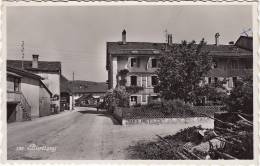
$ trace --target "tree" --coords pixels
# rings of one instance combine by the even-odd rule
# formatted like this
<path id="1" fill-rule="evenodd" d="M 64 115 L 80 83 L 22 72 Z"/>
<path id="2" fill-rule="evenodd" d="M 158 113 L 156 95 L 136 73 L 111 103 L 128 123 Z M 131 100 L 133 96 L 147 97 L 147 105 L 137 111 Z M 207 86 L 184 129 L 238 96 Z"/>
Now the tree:
<path id="1" fill-rule="evenodd" d="M 248 114 L 253 114 L 253 81 L 252 76 L 249 76 L 249 77 L 242 79 L 238 79 L 235 84 L 235 86 L 231 91 L 229 96 L 225 101 L 226 107 L 227 105 L 227 110 L 231 112 L 242 112 Z"/>
<path id="2" fill-rule="evenodd" d="M 113 111 L 114 107 L 118 106 L 121 107 L 128 107 L 129 105 L 129 94 L 128 94 L 123 86 L 118 86 L 117 88 L 108 90 L 104 97 L 104 101 L 103 102 L 104 108 L 105 108 L 109 111 Z"/>
<path id="3" fill-rule="evenodd" d="M 201 85 L 207 72 L 211 69 L 212 65 L 213 65 L 212 58 L 208 53 L 208 51 L 204 51 L 203 48 L 206 44 L 203 38 L 198 45 L 195 41 L 188 43 L 184 41 L 179 45 L 170 48 L 170 51 L 166 52 L 165 54 L 161 55 L 160 59 L 159 68 L 157 72 L 159 83 L 155 88 L 156 91 L 160 92 L 162 97 L 166 99 L 181 99 L 187 102 L 196 102 L 198 99 L 198 92 L 205 91 L 206 87 L 208 90 L 210 87 Z"/>

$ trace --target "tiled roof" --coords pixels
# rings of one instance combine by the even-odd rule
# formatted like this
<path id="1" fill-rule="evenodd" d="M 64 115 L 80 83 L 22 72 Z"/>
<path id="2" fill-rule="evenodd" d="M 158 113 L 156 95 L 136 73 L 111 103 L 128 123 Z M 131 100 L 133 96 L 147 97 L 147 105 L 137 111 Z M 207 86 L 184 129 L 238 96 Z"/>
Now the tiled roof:
<path id="1" fill-rule="evenodd" d="M 7 72 L 11 72 L 16 74 L 20 76 L 24 76 L 35 79 L 40 80 L 43 78 L 35 74 L 25 70 L 15 68 L 7 66 Z"/>
<path id="2" fill-rule="evenodd" d="M 23 61 L 24 63 L 24 69 L 32 71 L 44 71 L 49 72 L 47 71 L 52 72 L 60 72 L 61 70 L 61 62 L 55 61 L 38 61 L 38 68 L 32 68 L 32 61 Z M 7 66 L 15 68 L 17 68 L 21 69 L 22 67 L 22 61 L 20 60 L 7 60 Z"/>
<path id="3" fill-rule="evenodd" d="M 69 89 L 75 93 L 105 93 L 108 89 L 108 85 L 104 82 L 95 82 L 79 80 L 74 80 L 76 81 L 69 81 Z"/>
<path id="4" fill-rule="evenodd" d="M 253 38 L 248 36 L 240 36 L 238 40 L 236 41 L 235 45 L 241 48 L 246 49 L 252 51 L 253 49 Z"/>
<path id="5" fill-rule="evenodd" d="M 124 56 L 131 55 L 135 56 L 140 55 L 158 55 L 162 53 L 164 53 L 166 47 L 166 43 L 160 43 L 140 42 L 127 42 L 126 44 L 122 44 L 122 42 L 107 42 L 107 67 L 109 64 L 109 58 L 110 54 L 114 55 L 115 56 Z M 208 53 L 214 57 L 252 57 L 252 51 L 235 45 L 220 45 L 208 44 L 203 47 L 203 51 L 210 52 Z M 177 44 L 175 43 L 170 46 L 167 46 L 168 50 L 174 47 L 177 47 L 181 44 Z"/>
<path id="6" fill-rule="evenodd" d="M 253 74 L 253 70 L 251 69 L 238 69 L 226 70 L 218 68 L 217 68 L 210 70 L 207 74 L 206 76 L 211 77 L 232 77 L 239 76 L 244 77 L 245 75 L 245 77 Z"/>

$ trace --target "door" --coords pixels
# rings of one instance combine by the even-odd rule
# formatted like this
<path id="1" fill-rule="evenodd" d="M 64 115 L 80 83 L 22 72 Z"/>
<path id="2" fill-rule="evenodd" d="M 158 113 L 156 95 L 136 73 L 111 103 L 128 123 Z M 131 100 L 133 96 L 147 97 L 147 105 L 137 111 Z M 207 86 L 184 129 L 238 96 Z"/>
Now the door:
<path id="1" fill-rule="evenodd" d="M 17 121 L 16 120 L 16 108 L 17 104 L 12 104 L 8 103 L 7 106 L 7 122 L 9 123 Z"/>

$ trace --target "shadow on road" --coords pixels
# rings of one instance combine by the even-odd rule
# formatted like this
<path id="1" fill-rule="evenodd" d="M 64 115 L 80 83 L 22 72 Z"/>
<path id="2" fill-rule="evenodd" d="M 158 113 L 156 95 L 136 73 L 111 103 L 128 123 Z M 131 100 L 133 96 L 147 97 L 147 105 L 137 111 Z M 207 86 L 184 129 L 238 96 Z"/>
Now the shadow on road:
<path id="1" fill-rule="evenodd" d="M 97 114 L 97 116 L 101 116 L 106 117 L 111 119 L 114 125 L 120 125 L 120 124 L 112 115 L 112 114 L 107 111 L 101 110 L 102 111 L 90 110 L 85 110 L 81 111 L 77 111 L 83 114 Z"/>

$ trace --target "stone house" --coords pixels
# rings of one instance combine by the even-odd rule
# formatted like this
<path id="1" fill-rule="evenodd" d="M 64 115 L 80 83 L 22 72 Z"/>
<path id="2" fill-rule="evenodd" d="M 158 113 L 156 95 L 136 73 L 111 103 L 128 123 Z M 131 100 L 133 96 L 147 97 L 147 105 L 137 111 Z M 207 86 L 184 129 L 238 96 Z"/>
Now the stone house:
<path id="1" fill-rule="evenodd" d="M 55 61 L 39 61 L 39 55 L 32 55 L 32 61 L 24 60 L 25 61 L 17 60 L 7 60 L 7 66 L 20 69 L 23 69 L 30 72 L 35 74 L 38 75 L 43 78 L 43 82 L 52 93 L 53 94 L 52 103 L 53 110 L 54 108 L 57 113 L 60 111 L 60 92 L 61 66 L 61 62 Z"/>
<path id="2" fill-rule="evenodd" d="M 127 90 L 135 89 L 135 93 L 132 93 L 130 97 L 130 105 L 139 104 L 147 104 L 149 99 L 150 100 L 158 99 L 159 94 L 154 91 L 154 87 L 158 82 L 155 72 L 158 68 L 158 64 L 159 62 L 158 57 L 178 44 L 172 42 L 172 34 L 168 35 L 167 43 L 137 42 L 126 42 L 126 32 L 125 29 L 122 33 L 122 41 L 116 42 L 107 42 L 106 47 L 107 51 L 106 56 L 106 68 L 108 72 L 108 89 L 114 88 L 120 84 L 126 86 Z M 213 69 L 206 75 L 205 79 L 206 83 L 212 83 L 217 80 L 223 80 L 224 78 L 229 81 L 224 86 L 230 91 L 234 86 L 237 78 L 252 74 L 252 64 L 253 60 L 252 45 L 252 38 L 248 37 L 240 37 L 235 44 L 219 45 L 219 35 L 215 35 L 215 44 L 207 44 L 204 49 L 213 57 L 214 63 Z"/>
<path id="3" fill-rule="evenodd" d="M 52 93 L 50 91 L 43 82 L 41 77 L 37 75 L 27 71 L 15 68 L 7 67 L 7 122 L 21 121 L 28 120 L 39 117 L 46 116 L 51 114 L 51 110 L 50 106 Z"/>

